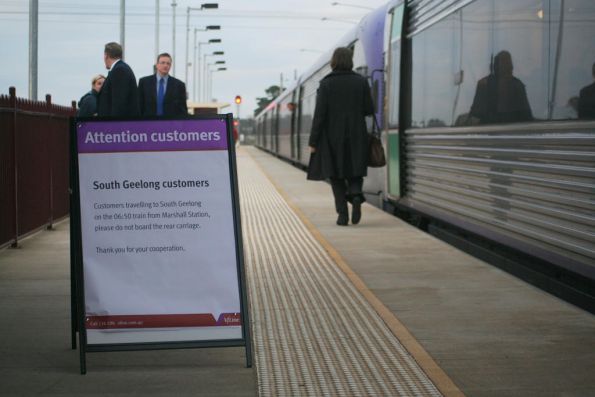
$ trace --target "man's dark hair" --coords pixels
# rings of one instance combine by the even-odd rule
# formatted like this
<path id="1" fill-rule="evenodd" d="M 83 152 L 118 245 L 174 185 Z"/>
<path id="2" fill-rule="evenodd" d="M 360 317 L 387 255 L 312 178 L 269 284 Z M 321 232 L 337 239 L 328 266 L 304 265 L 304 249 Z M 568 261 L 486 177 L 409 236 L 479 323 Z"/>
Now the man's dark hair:
<path id="1" fill-rule="evenodd" d="M 335 49 L 331 59 L 331 67 L 334 72 L 336 70 L 341 71 L 351 71 L 353 68 L 353 52 L 348 48 L 344 47 L 340 47 Z"/>
<path id="2" fill-rule="evenodd" d="M 160 58 L 163 57 L 168 57 L 171 61 L 172 59 L 172 58 L 170 54 L 165 52 L 164 53 L 160 53 L 157 57 L 157 60 L 155 61 L 159 62 Z"/>
<path id="3" fill-rule="evenodd" d="M 123 54 L 122 46 L 119 44 L 115 42 L 110 42 L 105 45 L 104 53 L 108 55 L 109 58 L 114 59 L 121 59 Z"/>
<path id="4" fill-rule="evenodd" d="M 512 75 L 513 68 L 512 59 L 510 52 L 503 50 L 498 53 L 494 58 L 494 63 L 493 67 L 495 76 L 501 77 L 506 75 L 508 76 Z"/>

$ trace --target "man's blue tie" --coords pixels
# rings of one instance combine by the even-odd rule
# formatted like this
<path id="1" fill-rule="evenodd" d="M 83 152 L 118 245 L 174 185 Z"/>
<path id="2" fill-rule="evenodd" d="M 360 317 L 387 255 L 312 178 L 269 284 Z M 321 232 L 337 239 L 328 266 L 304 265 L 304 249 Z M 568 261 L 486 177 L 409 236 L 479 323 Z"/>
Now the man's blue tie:
<path id="1" fill-rule="evenodd" d="M 160 78 L 159 83 L 157 101 L 157 115 L 160 116 L 164 114 L 164 110 L 163 108 L 164 102 L 165 88 L 164 83 L 165 83 L 163 78 Z"/>

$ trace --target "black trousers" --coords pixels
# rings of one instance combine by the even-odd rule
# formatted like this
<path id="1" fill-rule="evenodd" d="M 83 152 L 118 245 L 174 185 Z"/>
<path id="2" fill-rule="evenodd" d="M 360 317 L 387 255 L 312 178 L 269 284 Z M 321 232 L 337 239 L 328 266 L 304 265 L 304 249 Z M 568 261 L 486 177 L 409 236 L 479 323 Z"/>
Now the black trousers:
<path id="1" fill-rule="evenodd" d="M 347 201 L 351 202 L 355 196 L 360 196 L 363 203 L 364 197 L 362 193 L 363 177 L 355 177 L 353 178 L 330 178 L 331 185 L 334 197 L 336 212 L 340 214 L 348 214 Z"/>

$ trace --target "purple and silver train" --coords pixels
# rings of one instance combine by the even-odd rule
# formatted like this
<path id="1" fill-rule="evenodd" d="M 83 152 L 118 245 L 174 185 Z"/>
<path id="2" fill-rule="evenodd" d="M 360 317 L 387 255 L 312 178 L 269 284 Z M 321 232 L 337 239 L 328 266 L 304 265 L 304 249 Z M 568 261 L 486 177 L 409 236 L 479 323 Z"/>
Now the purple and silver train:
<path id="1" fill-rule="evenodd" d="M 342 45 L 354 49 L 354 70 L 369 78 L 387 157 L 387 167 L 369 170 L 364 186 L 368 201 L 400 216 L 412 219 L 450 242 L 463 244 L 477 255 L 557 293 L 558 286 L 570 300 L 594 309 L 595 277 L 595 40 L 595 4 L 592 0 L 394 0 L 368 14 L 325 55 L 256 117 L 257 146 L 304 168 L 309 163 L 308 141 L 319 81 L 331 71 L 329 63 L 333 49 Z"/>

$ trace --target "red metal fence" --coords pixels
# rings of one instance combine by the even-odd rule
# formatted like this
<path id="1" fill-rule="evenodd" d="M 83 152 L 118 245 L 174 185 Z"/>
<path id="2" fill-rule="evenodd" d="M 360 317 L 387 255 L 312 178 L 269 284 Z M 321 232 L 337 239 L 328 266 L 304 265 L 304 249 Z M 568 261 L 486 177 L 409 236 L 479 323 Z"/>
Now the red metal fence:
<path id="1" fill-rule="evenodd" d="M 75 108 L 53 105 L 50 95 L 46 95 L 46 101 L 32 101 L 16 97 L 15 87 L 10 87 L 8 96 L 0 94 L 0 247 L 17 244 L 18 240 L 25 235 L 44 227 L 50 228 L 54 221 L 69 215 L 69 116 L 74 116 Z"/>

